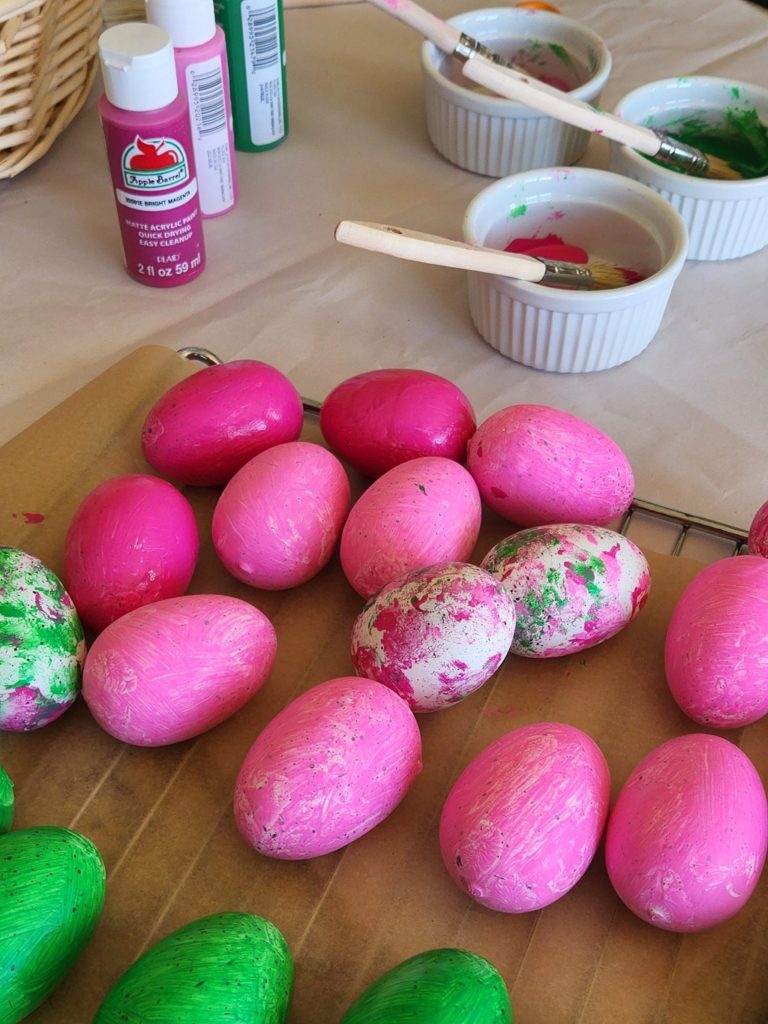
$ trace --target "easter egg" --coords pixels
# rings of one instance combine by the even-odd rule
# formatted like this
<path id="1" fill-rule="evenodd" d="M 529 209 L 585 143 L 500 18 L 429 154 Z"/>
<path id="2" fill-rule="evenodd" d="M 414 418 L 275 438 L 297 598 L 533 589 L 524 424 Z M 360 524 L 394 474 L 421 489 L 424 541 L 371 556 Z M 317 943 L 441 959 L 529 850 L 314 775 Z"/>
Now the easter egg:
<path id="1" fill-rule="evenodd" d="M 496 578 L 474 564 L 448 562 L 412 571 L 385 585 L 366 605 L 353 624 L 351 646 L 352 661 L 358 674 L 385 684 L 405 700 L 415 712 L 434 711 L 459 701 L 485 683 L 497 670 L 509 651 L 515 627 L 515 610 L 511 597 Z"/>
<path id="2" fill-rule="evenodd" d="M 610 773 L 600 748 L 586 733 L 568 724 L 538 723 L 514 729 L 488 746 L 466 767 L 452 787 L 442 809 L 439 831 L 440 848 L 445 866 L 457 885 L 478 903 L 495 910 L 516 914 L 539 909 L 561 898 L 580 880 L 593 858 L 605 826 L 610 796 Z"/>
<path id="3" fill-rule="evenodd" d="M 511 1024 L 512 1016 L 508 993 L 501 975 L 489 961 L 477 954 L 460 948 L 439 948 L 424 951 L 398 964 L 376 980 L 347 1010 L 339 1024 L 410 1024 L 417 1021 L 421 1024 Z"/>
<path id="4" fill-rule="evenodd" d="M 5 1024 L 15 1024 L 25 1018 L 49 996 L 70 970 L 88 942 L 100 918 L 105 898 L 105 869 L 100 853 L 90 840 L 78 833 L 56 826 L 40 826 L 11 831 L 0 837 L 0 1019 Z"/>
<path id="5" fill-rule="evenodd" d="M 97 632 L 126 612 L 155 601 L 182 595 L 188 587 L 195 568 L 199 547 L 197 524 L 190 503 L 173 485 L 156 477 L 144 474 L 130 474 L 109 479 L 92 490 L 80 504 L 71 521 L 65 539 L 63 578 L 84 625 Z"/>
<path id="6" fill-rule="evenodd" d="M 256 915 L 240 912 L 222 912 L 195 920 L 173 932 L 149 948 L 119 979 L 103 1001 L 94 1019 L 94 1024 L 146 1024 L 163 1021 L 179 1024 L 220 1024 L 239 1021 L 257 1024 L 284 1024 L 292 997 L 294 974 L 293 960 L 283 935 L 273 923 Z"/>
<path id="7" fill-rule="evenodd" d="M 10 830 L 13 821 L 15 806 L 15 802 L 13 782 L 1 764 L 0 767 L 0 835 Z"/>
<path id="8" fill-rule="evenodd" d="M 561 13 L 560 9 L 545 0 L 519 0 L 515 4 L 516 7 L 525 8 L 535 10 L 543 10 L 558 14 Z"/>
<path id="9" fill-rule="evenodd" d="M 82 666 L 85 656 L 83 628 L 71 598 L 56 575 L 36 557 L 13 547 L 0 547 L 0 689 L 0 731 L 26 731 L 38 729 L 57 719 L 75 700 L 80 690 Z"/>
<path id="10" fill-rule="evenodd" d="M 343 466 L 333 454 L 317 444 L 298 441 L 272 447 L 251 459 L 227 484 L 217 502 L 212 519 L 212 533 L 215 550 L 227 570 L 242 582 L 265 590 L 280 590 L 298 586 L 315 576 L 329 562 L 337 543 L 350 506 L 350 483 Z"/>
<path id="11" fill-rule="evenodd" d="M 628 509 L 634 494 L 634 477 L 627 457 L 613 440 L 591 424 L 569 413 L 543 405 L 519 404 L 502 409 L 481 423 L 467 446 L 467 466 L 476 481 L 483 501 L 500 516 L 524 527 L 567 522 L 588 523 L 601 526 L 620 516 Z"/>
<path id="12" fill-rule="evenodd" d="M 93 717 L 106 732 L 120 740 L 139 746 L 161 746 L 191 738 L 213 727 L 235 713 L 261 688 L 271 669 L 276 653 L 276 631 L 264 613 L 243 600 L 225 595 L 188 595 L 162 601 L 131 611 L 110 625 L 95 640 L 86 659 L 83 677 L 83 696 Z"/>
<path id="13" fill-rule="evenodd" d="M 200 486 L 224 484 L 251 458 L 270 447 L 298 439 L 303 425 L 303 405 L 300 395 L 289 379 L 275 367 L 257 360 L 245 359 L 207 367 L 171 387 L 153 406 L 146 417 L 141 434 L 141 447 L 147 461 L 160 474 L 183 483 Z"/>
<path id="14" fill-rule="evenodd" d="M 236 780 L 234 806 L 236 823 L 245 840 L 263 855 L 283 860 L 303 860 L 335 851 L 370 831 L 395 809 L 421 769 L 421 738 L 415 717 L 404 701 L 384 685 L 357 677 L 341 677 L 317 684 L 290 703 L 262 730 L 245 757 Z"/>
<path id="15" fill-rule="evenodd" d="M 376 477 L 402 462 L 425 456 L 440 456 L 463 462 L 466 456 L 466 444 L 476 427 L 475 415 L 469 400 L 457 385 L 443 377 L 426 371 L 402 368 L 369 371 L 344 380 L 330 392 L 322 404 L 320 412 L 320 427 L 327 445 L 350 465 L 365 475 Z"/>
<path id="16" fill-rule="evenodd" d="M 466 561 L 473 549 L 479 533 L 481 518 L 481 503 L 477 487 L 469 473 L 455 461 L 442 457 L 421 457 L 395 466 L 372 483 L 354 504 L 342 531 L 340 550 L 341 564 L 347 580 L 359 594 L 368 598 L 385 584 L 409 571 L 444 561 Z"/>
<path id="17" fill-rule="evenodd" d="M 667 627 L 664 652 L 666 676 L 671 694 L 683 712 L 697 723 L 716 728 L 737 728 L 756 721 L 768 712 L 768 559 L 746 555 L 736 558 L 725 558 L 709 565 L 698 573 L 685 589 L 676 604 Z"/>
<path id="18" fill-rule="evenodd" d="M 517 619 L 511 651 L 530 658 L 558 657 L 594 646 L 616 634 L 636 616 L 646 601 L 650 587 L 650 572 L 646 558 L 631 540 L 609 529 L 578 524 L 558 524 L 519 531 L 496 544 L 482 561 L 482 567 L 499 578 L 514 600 Z"/>
<path id="19" fill-rule="evenodd" d="M 752 555 L 768 558 L 768 500 L 758 509 L 752 520 L 748 531 L 747 544 L 747 551 Z"/>
<path id="20" fill-rule="evenodd" d="M 753 764 L 739 748 L 722 737 L 709 734 L 692 734 L 673 738 L 652 750 L 633 770 L 620 791 L 610 815 L 606 832 L 605 855 L 609 878 L 620 899 L 641 919 L 668 931 L 693 932 L 721 923 L 736 914 L 745 904 L 757 884 L 765 861 L 768 836 L 768 811 L 763 784 Z"/>

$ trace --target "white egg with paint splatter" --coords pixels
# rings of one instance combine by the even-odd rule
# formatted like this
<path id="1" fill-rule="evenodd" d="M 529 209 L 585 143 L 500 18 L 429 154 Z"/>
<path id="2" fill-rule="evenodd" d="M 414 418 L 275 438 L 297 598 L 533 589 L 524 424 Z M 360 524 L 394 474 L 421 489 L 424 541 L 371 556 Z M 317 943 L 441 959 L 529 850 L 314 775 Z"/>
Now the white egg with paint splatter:
<path id="1" fill-rule="evenodd" d="M 558 524 L 522 530 L 502 540 L 488 552 L 481 564 L 501 581 L 514 600 L 517 618 L 512 652 L 526 657 L 541 658 L 562 656 L 589 648 L 613 636 L 634 619 L 647 599 L 651 580 L 648 563 L 640 549 L 626 537 L 610 529 L 579 524 Z"/>
<path id="2" fill-rule="evenodd" d="M 465 563 L 448 562 L 413 571 L 384 586 L 368 603 L 353 624 L 351 647 L 352 660 L 358 674 L 385 684 L 402 697 L 416 713 L 434 711 L 460 701 L 492 677 L 508 653 L 515 628 L 515 610 L 511 597 L 495 577 L 477 566 Z"/>

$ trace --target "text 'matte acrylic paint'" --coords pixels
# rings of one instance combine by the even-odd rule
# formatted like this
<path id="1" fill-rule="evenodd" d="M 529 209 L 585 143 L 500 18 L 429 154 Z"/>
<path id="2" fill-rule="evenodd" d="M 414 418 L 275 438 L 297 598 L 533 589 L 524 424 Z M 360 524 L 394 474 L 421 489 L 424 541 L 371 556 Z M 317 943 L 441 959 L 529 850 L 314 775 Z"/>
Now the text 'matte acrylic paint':
<path id="1" fill-rule="evenodd" d="M 105 92 L 98 101 L 128 274 L 142 283 L 158 287 L 171 287 L 195 279 L 206 266 L 202 222 L 187 101 L 179 91 L 172 42 L 167 32 L 158 26 L 135 22 L 113 26 L 100 34 L 99 52 Z"/>
<path id="2" fill-rule="evenodd" d="M 189 108 L 202 217 L 218 216 L 232 209 L 237 199 L 237 185 L 229 78 L 225 35 L 215 20 L 213 0 L 146 0 L 146 21 L 164 28 L 169 34 L 173 44 L 180 91 L 186 95 Z"/>
<path id="3" fill-rule="evenodd" d="M 229 66 L 235 145 L 238 150 L 252 152 L 270 149 L 281 143 L 288 133 L 288 117 L 285 62 L 285 42 L 282 0 L 214 0 L 215 17 L 225 34 Z"/>

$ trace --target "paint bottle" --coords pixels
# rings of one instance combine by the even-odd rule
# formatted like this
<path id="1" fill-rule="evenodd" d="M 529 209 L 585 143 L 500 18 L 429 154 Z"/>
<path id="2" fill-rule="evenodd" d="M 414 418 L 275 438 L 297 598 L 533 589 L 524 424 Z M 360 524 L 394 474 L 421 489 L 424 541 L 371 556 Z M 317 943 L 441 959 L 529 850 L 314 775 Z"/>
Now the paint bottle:
<path id="1" fill-rule="evenodd" d="M 157 26 L 135 22 L 115 25 L 103 32 L 99 39 L 99 52 L 105 92 L 98 101 L 128 274 L 142 283 L 160 288 L 180 285 L 197 277 L 205 267 L 205 252 L 187 99 L 179 92 L 172 43 L 167 31 Z"/>
<path id="2" fill-rule="evenodd" d="M 288 132 L 288 116 L 285 65 L 285 44 L 282 0 L 214 0 L 215 18 L 225 33 L 229 66 L 235 142 L 237 150 L 255 152 L 273 148 L 285 138 Z"/>
<path id="3" fill-rule="evenodd" d="M 146 20 L 165 29 L 173 41 L 179 88 L 186 96 L 189 108 L 201 210 L 204 218 L 222 215 L 232 209 L 237 199 L 237 183 L 228 68 L 224 33 L 215 21 L 213 0 L 146 0 Z"/>

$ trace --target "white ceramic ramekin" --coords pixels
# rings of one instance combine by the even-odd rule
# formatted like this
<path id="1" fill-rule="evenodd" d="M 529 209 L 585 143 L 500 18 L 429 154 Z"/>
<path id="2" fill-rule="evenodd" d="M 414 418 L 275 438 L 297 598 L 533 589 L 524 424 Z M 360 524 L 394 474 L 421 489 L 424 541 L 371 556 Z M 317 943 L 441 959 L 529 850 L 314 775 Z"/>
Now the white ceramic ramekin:
<path id="1" fill-rule="evenodd" d="M 516 238 L 539 238 L 553 234 L 586 250 L 591 260 L 639 272 L 644 280 L 611 290 L 585 291 L 565 290 L 482 273 L 468 272 L 469 308 L 475 326 L 486 342 L 507 357 L 533 368 L 561 372 L 589 372 L 616 366 L 640 354 L 657 334 L 673 285 L 685 263 L 688 236 L 681 216 L 651 188 L 609 171 L 578 167 L 559 167 L 522 173 L 501 179 L 482 190 L 467 206 L 463 225 L 464 241 L 503 249 Z"/>
<path id="2" fill-rule="evenodd" d="M 690 240 L 688 258 L 696 260 L 723 260 L 745 256 L 768 245 L 768 176 L 734 181 L 715 180 L 682 174 L 658 165 L 631 149 L 611 143 L 611 168 L 655 189 L 679 211 L 687 226 Z M 674 137 L 676 129 L 696 118 L 714 126 L 724 124 L 729 114 L 754 110 L 764 125 L 768 125 L 768 89 L 738 81 L 704 76 L 693 76 L 652 82 L 630 92 L 617 105 L 615 112 L 625 119 L 651 127 L 665 129 Z"/>
<path id="3" fill-rule="evenodd" d="M 475 173 L 497 177 L 536 167 L 571 164 L 581 157 L 589 140 L 589 133 L 563 123 L 516 102 L 482 92 L 461 74 L 459 59 L 442 53 L 432 42 L 425 42 L 422 47 L 422 68 L 425 86 L 427 132 L 436 150 L 450 162 Z M 611 55 L 604 41 L 587 26 L 566 17 L 546 11 L 500 7 L 474 11 L 447 19 L 463 32 L 535 73 L 580 83 L 570 90 L 573 97 L 596 103 L 611 69 Z"/>

